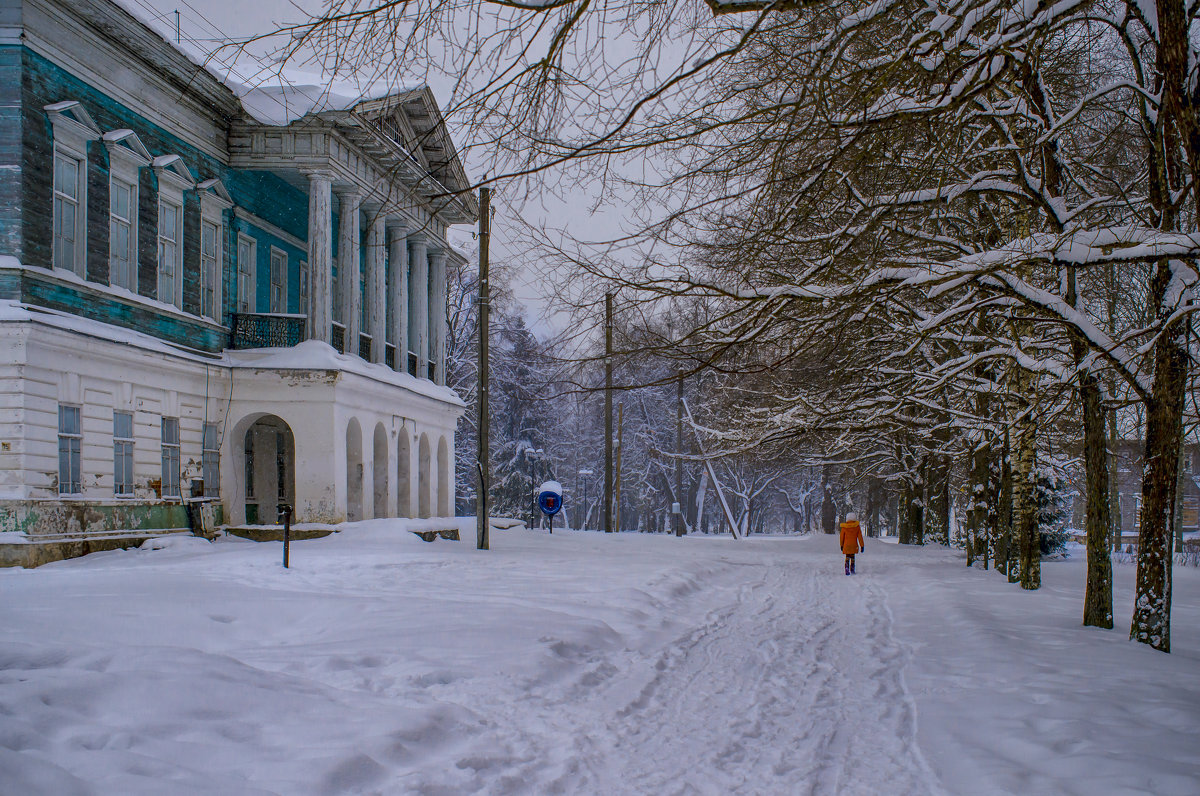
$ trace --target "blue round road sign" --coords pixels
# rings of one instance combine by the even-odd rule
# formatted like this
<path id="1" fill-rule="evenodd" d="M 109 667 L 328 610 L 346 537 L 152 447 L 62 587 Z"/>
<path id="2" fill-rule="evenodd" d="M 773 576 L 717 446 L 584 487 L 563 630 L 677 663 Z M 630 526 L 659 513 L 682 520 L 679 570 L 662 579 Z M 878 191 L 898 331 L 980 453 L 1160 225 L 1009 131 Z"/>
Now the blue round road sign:
<path id="1" fill-rule="evenodd" d="M 552 491 L 542 491 L 538 497 L 538 503 L 539 507 L 544 514 L 548 516 L 553 516 L 561 510 L 563 501 L 561 495 Z"/>

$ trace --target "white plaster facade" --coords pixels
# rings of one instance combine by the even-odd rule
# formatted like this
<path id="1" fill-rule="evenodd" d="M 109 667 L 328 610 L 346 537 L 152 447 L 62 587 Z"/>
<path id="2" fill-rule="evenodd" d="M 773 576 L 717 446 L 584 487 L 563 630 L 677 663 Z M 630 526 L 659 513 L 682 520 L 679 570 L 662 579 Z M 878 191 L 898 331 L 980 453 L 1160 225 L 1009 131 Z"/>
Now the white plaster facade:
<path id="1" fill-rule="evenodd" d="M 121 505 L 161 500 L 162 417 L 179 418 L 183 498 L 191 481 L 202 477 L 203 426 L 210 422 L 220 429 L 220 499 L 230 524 L 247 523 L 245 441 L 253 424 L 264 417 L 278 417 L 290 430 L 294 444 L 288 467 L 297 522 L 338 523 L 352 518 L 452 516 L 454 433 L 465 405 L 447 388 L 331 351 L 325 344 L 310 342 L 286 351 L 287 366 L 271 366 L 281 349 L 230 351 L 211 357 L 179 351 L 149 336 L 126 331 L 116 339 L 103 324 L 14 304 L 0 304 L 0 437 L 0 501 Z M 68 496 L 58 494 L 58 405 L 80 406 L 82 421 L 82 491 Z M 134 494 L 114 497 L 113 411 L 133 413 Z M 256 494 L 260 523 L 274 524 L 275 495 Z M 298 365 L 312 357 L 312 368 Z"/>

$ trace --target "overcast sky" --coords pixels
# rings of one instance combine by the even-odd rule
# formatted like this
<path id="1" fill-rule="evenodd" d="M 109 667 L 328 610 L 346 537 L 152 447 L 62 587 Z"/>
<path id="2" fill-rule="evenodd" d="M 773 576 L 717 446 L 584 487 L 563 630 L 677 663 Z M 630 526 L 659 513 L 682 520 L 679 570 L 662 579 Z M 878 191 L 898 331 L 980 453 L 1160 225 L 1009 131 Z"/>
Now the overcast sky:
<path id="1" fill-rule="evenodd" d="M 306 10 L 319 11 L 324 5 L 318 0 L 116 0 L 138 17 L 149 22 L 165 38 L 174 39 L 177 10 L 181 38 L 186 45 L 191 40 L 195 46 L 207 50 L 226 38 L 244 38 L 264 34 L 284 24 L 302 21 Z M 556 331 L 559 323 L 541 320 L 549 305 L 544 297 L 545 289 L 529 271 L 513 287 L 526 308 L 528 321 L 542 333 Z M 554 198 L 524 206 L 521 212 L 535 221 L 543 216 L 573 224 L 594 224 L 586 197 L 579 197 L 573 205 L 563 206 Z M 496 207 L 497 215 L 493 237 L 492 262 L 518 254 L 506 248 L 504 216 L 518 211 L 501 203 Z M 264 68 L 269 68 L 269 62 L 243 57 L 229 65 L 235 79 L 249 84 L 261 80 Z M 455 228 L 452 242 L 460 248 L 474 251 L 473 228 L 460 226 Z M 484 166 L 467 152 L 463 159 L 470 178 L 478 178 Z M 444 103 L 448 86 L 439 87 L 436 81 L 430 81 L 440 103 Z M 450 133 L 460 147 L 465 143 L 452 127 Z M 267 51 L 264 44 L 252 54 L 261 56 Z M 318 76 L 314 73 L 304 77 L 316 81 Z"/>

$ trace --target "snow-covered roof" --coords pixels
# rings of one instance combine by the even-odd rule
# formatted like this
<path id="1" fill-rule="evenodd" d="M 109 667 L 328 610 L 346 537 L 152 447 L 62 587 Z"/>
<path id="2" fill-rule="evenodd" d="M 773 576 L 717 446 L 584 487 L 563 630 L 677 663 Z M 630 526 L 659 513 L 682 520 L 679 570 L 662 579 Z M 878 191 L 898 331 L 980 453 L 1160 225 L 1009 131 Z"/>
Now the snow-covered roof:
<path id="1" fill-rule="evenodd" d="M 309 340 L 287 348 L 251 349 L 225 351 L 225 359 L 231 367 L 289 370 L 333 370 L 351 373 L 382 382 L 461 407 L 466 406 L 453 390 L 413 376 L 407 373 L 396 372 L 384 365 L 368 362 L 358 357 L 339 353 L 331 345 L 315 340 Z"/>
<path id="2" fill-rule="evenodd" d="M 334 91 L 329 86 L 288 84 L 247 86 L 231 81 L 226 82 L 238 97 L 247 115 L 261 125 L 286 126 L 309 115 L 329 111 L 350 111 L 362 101 L 375 98 L 365 94 L 350 94 Z"/>

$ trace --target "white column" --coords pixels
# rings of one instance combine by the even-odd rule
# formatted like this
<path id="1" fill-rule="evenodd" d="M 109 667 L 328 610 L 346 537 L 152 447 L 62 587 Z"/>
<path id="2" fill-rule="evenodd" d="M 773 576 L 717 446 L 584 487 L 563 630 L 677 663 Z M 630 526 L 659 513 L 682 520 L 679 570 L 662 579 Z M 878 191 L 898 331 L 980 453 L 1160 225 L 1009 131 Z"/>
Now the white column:
<path id="1" fill-rule="evenodd" d="M 405 223 L 396 219 L 389 219 L 387 225 L 390 234 L 389 245 L 389 258 L 392 274 L 392 281 L 389 298 L 393 309 L 393 325 L 391 336 L 396 348 L 395 370 L 407 373 L 408 352 L 409 348 L 408 337 L 408 295 L 409 262 Z"/>
<path id="2" fill-rule="evenodd" d="M 300 308 L 308 314 L 308 338 L 330 343 L 332 318 L 331 229 L 331 176 L 320 173 L 308 174 L 309 182 L 308 253 L 310 307 Z"/>
<path id="3" fill-rule="evenodd" d="M 381 364 L 385 362 L 386 326 L 386 219 L 380 207 L 370 209 L 368 217 L 367 259 L 368 315 L 368 333 L 372 336 L 371 353 L 371 362 Z"/>
<path id="4" fill-rule="evenodd" d="M 307 412 L 302 426 L 295 422 L 288 423 L 293 430 L 295 474 L 295 522 L 336 522 L 344 518 L 346 510 L 346 436 L 344 430 L 338 434 L 331 403 L 327 405 L 317 412 Z M 240 445 L 235 441 L 235 455 L 240 455 Z"/>
<path id="5" fill-rule="evenodd" d="M 430 357 L 435 365 L 435 382 L 440 385 L 446 384 L 445 372 L 446 346 L 446 307 L 447 291 L 445 266 L 447 257 L 445 250 L 429 250 L 430 311 Z"/>
<path id="6" fill-rule="evenodd" d="M 427 238 L 422 232 L 408 237 L 411 248 L 410 257 L 409 334 L 410 344 L 417 357 L 417 377 L 428 378 L 429 344 L 428 263 Z"/>
<path id="7" fill-rule="evenodd" d="M 355 190 L 339 192 L 340 203 L 338 260 L 342 302 L 341 313 L 342 322 L 345 328 L 345 353 L 357 355 L 358 349 L 358 338 L 360 327 L 360 217 L 361 195 Z"/>

